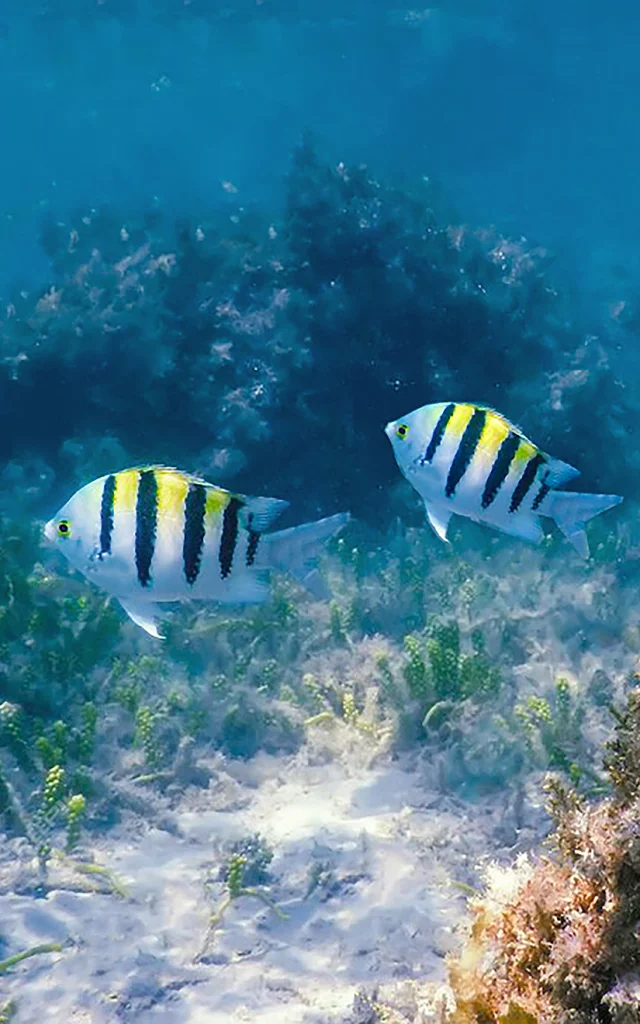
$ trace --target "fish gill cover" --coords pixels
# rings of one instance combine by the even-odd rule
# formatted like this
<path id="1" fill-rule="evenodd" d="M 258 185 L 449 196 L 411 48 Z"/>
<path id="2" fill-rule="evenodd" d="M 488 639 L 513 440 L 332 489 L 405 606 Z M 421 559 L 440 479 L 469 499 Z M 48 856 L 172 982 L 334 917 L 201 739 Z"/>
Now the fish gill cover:
<path id="1" fill-rule="evenodd" d="M 470 1024 L 581 1024 L 634 1021 L 637 909 L 637 698 L 631 692 L 640 644 L 637 586 L 640 543 L 635 517 L 638 403 L 633 382 L 638 299 L 627 271 L 601 284 L 606 306 L 581 292 L 543 246 L 480 222 L 446 189 L 484 135 L 439 133 L 401 176 L 383 151 L 390 136 L 409 155 L 414 135 L 402 136 L 400 106 L 426 102 L 428 86 L 410 74 L 381 116 L 374 86 L 331 66 L 337 93 L 363 111 L 357 144 L 330 145 L 302 134 L 289 106 L 263 129 L 261 173 L 285 177 L 285 192 L 237 187 L 238 177 L 192 176 L 171 95 L 189 60 L 170 60 L 178 41 L 201 71 L 222 25 L 234 59 L 284 40 L 356 46 L 366 53 L 383 27 L 386 59 L 398 75 L 441 22 L 439 13 L 363 5 L 236 4 L 205 11 L 199 3 L 74 4 L 50 2 L 6 22 L 0 41 L 16 57 L 35 39 L 59 75 L 61 54 L 78 38 L 77 53 L 132 54 L 142 32 L 164 40 L 165 65 L 144 86 L 166 115 L 151 162 L 177 181 L 171 201 L 153 196 L 121 163 L 115 188 L 86 156 L 92 145 L 115 152 L 125 115 L 85 120 L 86 142 L 75 141 L 78 202 L 48 196 L 40 216 L 41 280 L 8 281 L 0 325 L 1 504 L 0 543 L 0 776 L 2 941 L 0 968 L 22 1013 L 42 1016 L 35 956 L 60 955 L 43 973 L 59 985 L 61 1020 L 87 1004 L 127 1021 L 172 1011 L 213 1013 L 260 1013 L 269 998 L 248 972 L 255 958 L 269 977 L 283 1023 L 308 1011 L 336 1022 L 336 1004 L 318 994 L 340 991 L 343 1008 L 365 978 L 347 1019 L 358 1022 L 458 1020 Z M 242 493 L 276 495 L 291 502 L 290 523 L 350 508 L 355 518 L 325 559 L 332 601 L 310 602 L 291 581 L 279 580 L 272 601 L 244 611 L 173 609 L 160 652 L 96 590 L 64 570 L 42 543 L 39 524 L 78 487 L 102 473 L 156 461 L 183 467 Z M 495 405 L 546 450 L 579 466 L 588 489 L 620 492 L 627 504 L 590 526 L 592 558 L 583 565 L 554 537 L 538 551 L 457 523 L 450 551 L 430 536 L 417 501 L 400 478 L 382 431 L 386 421 L 425 403 L 452 400 Z M 468 21 L 441 36 L 436 89 L 451 81 L 450 118 L 463 117 L 468 94 L 453 72 L 474 54 L 479 103 L 497 102 L 505 84 L 532 85 L 535 65 L 508 57 L 508 33 L 524 26 L 500 13 L 477 51 Z M 281 1003 L 285 970 L 274 949 L 317 949 L 315 991 L 299 970 L 300 1005 Z M 187 104 L 206 163 L 234 119 L 222 103 L 204 120 Z M 516 110 L 493 126 L 489 148 L 503 159 L 527 135 Z M 471 937 L 451 936 L 464 908 L 439 890 L 451 880 L 474 895 Z M 550 826 L 540 783 L 554 769 L 555 845 L 552 866 L 539 851 Z M 506 892 L 475 867 L 483 857 L 504 867 L 522 854 Z M 451 951 L 448 991 L 429 989 Z M 30 901 L 44 896 L 48 914 L 31 926 Z M 93 938 L 106 933 L 127 937 L 101 947 L 97 972 Z M 105 902 L 75 902 L 78 891 L 105 895 Z M 363 140 L 376 122 L 384 146 Z M 162 861 L 179 865 L 168 887 Z M 226 990 L 232 968 L 242 991 Z M 481 75 L 495 67 L 494 93 Z M 43 85 L 36 107 L 50 113 Z M 517 225 L 505 197 L 502 219 Z M 553 107 L 544 87 L 541 117 Z"/>

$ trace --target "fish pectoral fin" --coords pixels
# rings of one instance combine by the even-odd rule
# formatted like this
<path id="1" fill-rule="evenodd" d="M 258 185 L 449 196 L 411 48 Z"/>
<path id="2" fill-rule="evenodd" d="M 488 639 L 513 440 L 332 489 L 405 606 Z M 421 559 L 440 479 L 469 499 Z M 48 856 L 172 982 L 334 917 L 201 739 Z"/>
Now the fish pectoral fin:
<path id="1" fill-rule="evenodd" d="M 143 629 L 150 635 L 158 639 L 166 638 L 159 631 L 157 622 L 160 612 L 158 605 L 152 602 L 144 602 L 136 603 L 120 600 L 121 606 L 132 621 Z"/>
<path id="2" fill-rule="evenodd" d="M 431 505 L 425 500 L 425 507 L 428 520 L 432 528 L 438 537 L 445 542 L 449 543 L 447 537 L 447 533 L 448 527 L 452 513 L 446 510 L 438 509 Z"/>

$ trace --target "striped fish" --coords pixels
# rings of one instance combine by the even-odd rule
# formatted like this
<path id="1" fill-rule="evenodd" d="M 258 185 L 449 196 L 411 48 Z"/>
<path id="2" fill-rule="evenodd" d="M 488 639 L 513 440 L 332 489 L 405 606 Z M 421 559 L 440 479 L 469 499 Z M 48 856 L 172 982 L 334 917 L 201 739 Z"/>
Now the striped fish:
<path id="1" fill-rule="evenodd" d="M 291 573 L 317 597 L 329 596 L 315 565 L 323 545 L 350 517 L 344 513 L 268 535 L 263 532 L 289 503 L 276 498 L 239 496 L 187 473 L 160 465 L 129 469 L 102 477 L 80 488 L 45 527 L 46 538 L 56 544 L 72 565 L 103 590 L 120 601 L 130 618 L 150 634 L 158 638 L 159 603 L 195 599 L 241 604 L 262 602 L 269 594 L 268 569 Z"/>
<path id="2" fill-rule="evenodd" d="M 446 542 L 450 516 L 455 513 L 537 544 L 544 537 L 539 516 L 551 517 L 580 554 L 587 558 L 589 553 L 584 525 L 587 520 L 621 502 L 622 497 L 561 491 L 556 489 L 578 475 L 579 470 L 541 451 L 504 417 L 490 408 L 472 404 L 451 402 L 427 405 L 387 425 L 385 429 L 401 471 L 422 497 L 429 522 L 436 534 Z"/>

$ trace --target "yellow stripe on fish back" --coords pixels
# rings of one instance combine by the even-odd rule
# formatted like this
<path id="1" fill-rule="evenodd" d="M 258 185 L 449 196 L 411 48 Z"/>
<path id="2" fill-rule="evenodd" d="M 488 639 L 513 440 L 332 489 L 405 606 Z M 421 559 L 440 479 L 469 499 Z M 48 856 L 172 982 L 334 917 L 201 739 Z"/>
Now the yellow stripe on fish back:
<path id="1" fill-rule="evenodd" d="M 474 456 L 474 462 L 486 464 L 494 462 L 503 443 L 509 435 L 519 438 L 519 444 L 513 457 L 514 468 L 519 471 L 527 463 L 539 453 L 539 449 L 523 435 L 521 431 L 502 415 L 489 407 L 483 406 L 470 406 L 472 411 L 476 408 L 486 412 L 486 422 Z"/>
<path id="2" fill-rule="evenodd" d="M 457 403 L 454 410 L 446 425 L 445 434 L 446 439 L 452 441 L 461 439 L 465 429 L 469 422 L 475 410 L 475 406 L 465 403 Z"/>
<path id="3" fill-rule="evenodd" d="M 138 488 L 139 474 L 137 468 L 120 472 L 115 475 L 116 485 L 114 499 L 114 512 L 119 513 L 128 513 L 135 512 Z"/>
<path id="4" fill-rule="evenodd" d="M 487 410 L 486 422 L 478 443 L 478 453 L 480 450 L 488 456 L 493 459 L 497 454 L 502 444 L 511 431 L 510 426 L 504 418 L 495 413 L 491 410 Z"/>
<path id="5" fill-rule="evenodd" d="M 209 485 L 207 487 L 205 510 L 206 520 L 208 524 L 212 524 L 216 522 L 220 515 L 228 505 L 233 496 L 229 491 Z"/>
<path id="6" fill-rule="evenodd" d="M 528 462 L 539 453 L 539 449 L 536 446 L 520 435 L 520 444 L 514 455 L 513 460 L 514 463 L 520 465 Z"/>
<path id="7" fill-rule="evenodd" d="M 150 466 L 126 470 L 115 475 L 116 483 L 114 499 L 114 513 L 135 513 L 136 509 L 140 474 L 153 472 L 157 487 L 156 507 L 158 519 L 181 520 L 184 515 L 187 498 L 191 485 L 201 485 L 206 491 L 205 518 L 207 526 L 214 526 L 234 496 L 232 493 L 175 469 L 159 466 Z"/>
<path id="8" fill-rule="evenodd" d="M 174 470 L 166 469 L 155 469 L 155 476 L 158 488 L 157 506 L 159 518 L 167 518 L 177 520 L 183 516 L 185 503 L 189 488 L 189 482 L 186 475 Z"/>

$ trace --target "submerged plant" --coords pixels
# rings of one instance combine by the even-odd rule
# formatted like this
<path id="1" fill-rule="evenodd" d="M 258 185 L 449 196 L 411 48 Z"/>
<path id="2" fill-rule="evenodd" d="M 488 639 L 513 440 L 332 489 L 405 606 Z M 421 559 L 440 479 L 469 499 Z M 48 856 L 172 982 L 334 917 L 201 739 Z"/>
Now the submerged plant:
<path id="1" fill-rule="evenodd" d="M 436 621 L 422 634 L 410 634 L 404 638 L 404 659 L 403 675 L 410 695 L 416 703 L 420 722 L 412 727 L 405 710 L 401 708 L 404 732 L 409 736 L 418 734 L 437 733 L 466 707 L 478 708 L 497 693 L 501 680 L 500 670 L 488 660 L 485 653 L 484 640 L 480 631 L 474 630 L 467 642 L 472 649 L 468 652 L 463 651 L 461 633 L 457 621 Z M 383 686 L 391 693 L 394 682 L 387 663 L 381 665 Z"/>
<path id="2" fill-rule="evenodd" d="M 433 694 L 433 688 L 425 657 L 425 652 L 422 643 L 417 636 L 407 635 L 404 640 L 404 646 L 406 659 L 404 669 L 404 677 L 412 697 L 424 704 L 428 703 Z"/>
<path id="3" fill-rule="evenodd" d="M 142 748 L 144 752 L 145 762 L 148 767 L 153 768 L 157 767 L 159 760 L 159 752 L 156 735 L 156 722 L 157 716 L 148 705 L 141 705 L 138 709 L 136 715 L 136 739 L 138 743 Z"/>
<path id="4" fill-rule="evenodd" d="M 220 877 L 222 881 L 229 883 L 234 858 L 242 857 L 242 874 L 244 883 L 250 885 L 263 885 L 269 882 L 269 873 L 268 869 L 274 857 L 274 852 L 262 836 L 257 833 L 233 842 L 229 849 L 230 857 L 223 865 L 220 871 Z"/>
<path id="5" fill-rule="evenodd" d="M 631 692 L 625 710 L 617 715 L 616 734 L 608 746 L 606 769 L 614 788 L 613 795 L 593 805 L 557 779 L 549 779 L 550 809 L 556 825 L 551 839 L 556 855 L 536 862 L 522 855 L 511 869 L 496 865 L 488 870 L 486 892 L 470 901 L 474 917 L 470 935 L 462 953 L 451 962 L 451 978 L 458 1008 L 452 1018 L 457 1024 L 593 1024 L 600 1021 L 623 1024 L 637 1020 L 638 1002 L 626 982 L 640 966 L 640 947 L 637 939 L 640 922 L 640 764 L 638 740 L 640 733 L 640 690 Z"/>
<path id="6" fill-rule="evenodd" d="M 5 743 L 21 765 L 29 765 L 30 759 L 27 743 L 27 733 L 24 713 L 18 704 L 5 701 L 0 704 L 0 743 Z"/>
<path id="7" fill-rule="evenodd" d="M 589 763 L 589 753 L 586 746 L 584 723 L 586 712 L 585 702 L 576 689 L 572 687 L 566 678 L 561 677 L 556 680 L 553 691 L 548 698 L 534 694 L 515 705 L 514 714 L 523 732 L 527 750 L 534 763 L 542 767 L 560 770 L 568 776 L 575 785 L 583 781 L 587 787 L 602 789 L 603 781 Z"/>
<path id="8" fill-rule="evenodd" d="M 210 917 L 205 943 L 197 959 L 205 959 L 213 933 L 234 901 L 244 897 L 252 898 L 261 902 L 279 918 L 285 919 L 287 915 L 283 913 L 277 905 L 258 884 L 267 880 L 266 868 L 274 855 L 260 836 L 256 835 L 234 845 L 237 852 L 232 852 L 228 860 L 221 870 L 221 875 L 226 885 L 226 894 Z"/>
<path id="9" fill-rule="evenodd" d="M 4 973 L 13 967 L 25 960 L 34 956 L 54 952 L 61 952 L 63 947 L 58 943 L 48 943 L 35 946 L 12 956 L 0 962 L 0 974 Z"/>
<path id="10" fill-rule="evenodd" d="M 14 1019 L 17 1012 L 17 1006 L 14 1000 L 10 1000 L 2 1003 L 0 1006 L 0 1024 L 9 1024 Z"/>
<path id="11" fill-rule="evenodd" d="M 287 917 L 278 907 L 276 903 L 263 891 L 253 886 L 246 886 L 244 875 L 246 859 L 242 854 L 236 854 L 230 859 L 227 882 L 227 895 L 211 916 L 209 927 L 210 932 L 214 930 L 221 921 L 224 914 L 232 902 L 242 897 L 251 897 L 262 902 L 280 918 Z"/>
<path id="12" fill-rule="evenodd" d="M 67 813 L 67 829 L 66 852 L 71 853 L 76 847 L 79 841 L 82 821 L 86 810 L 86 801 L 83 795 L 77 793 L 68 800 L 66 809 Z"/>

